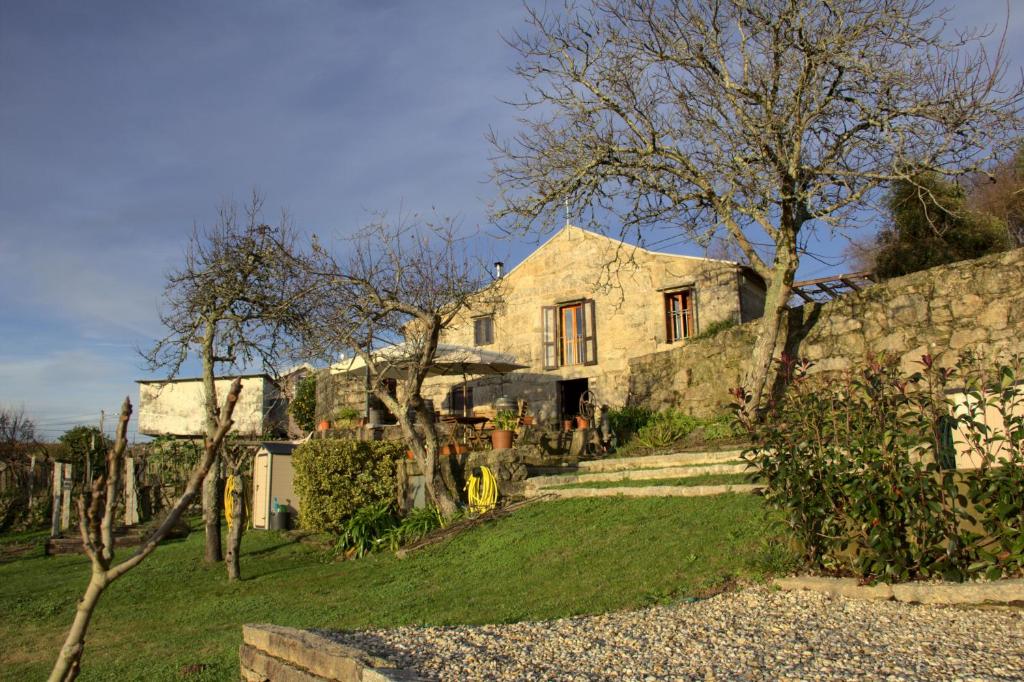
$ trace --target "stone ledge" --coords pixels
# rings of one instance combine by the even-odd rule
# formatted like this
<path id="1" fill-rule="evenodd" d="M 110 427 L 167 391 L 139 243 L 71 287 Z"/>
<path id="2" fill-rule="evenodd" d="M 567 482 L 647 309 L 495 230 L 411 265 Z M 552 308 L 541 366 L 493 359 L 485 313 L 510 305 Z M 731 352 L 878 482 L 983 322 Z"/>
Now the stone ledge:
<path id="1" fill-rule="evenodd" d="M 359 649 L 341 644 L 324 636 L 309 631 L 266 624 L 248 624 L 243 626 L 243 643 L 239 652 L 241 674 L 244 680 L 269 680 L 289 682 L 323 682 L 328 680 L 346 682 L 413 682 L 419 678 L 410 672 L 396 668 L 388 661 L 370 655 Z"/>
<path id="2" fill-rule="evenodd" d="M 784 590 L 791 591 L 804 589 L 832 595 L 865 600 L 891 600 L 910 603 L 953 605 L 1010 604 L 1024 604 L 1024 579 L 1011 579 L 980 583 L 929 583 L 923 582 L 895 584 L 860 585 L 854 578 L 834 578 L 807 576 L 774 579 L 773 584 Z"/>

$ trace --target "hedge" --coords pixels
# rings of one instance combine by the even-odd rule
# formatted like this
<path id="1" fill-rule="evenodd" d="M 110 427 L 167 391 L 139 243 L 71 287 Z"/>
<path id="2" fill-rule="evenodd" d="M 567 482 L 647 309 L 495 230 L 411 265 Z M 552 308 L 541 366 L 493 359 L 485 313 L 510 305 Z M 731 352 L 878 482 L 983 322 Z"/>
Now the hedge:
<path id="1" fill-rule="evenodd" d="M 403 456 L 406 449 L 402 443 L 391 441 L 358 441 L 350 439 L 325 439 L 307 442 L 296 448 L 292 457 L 295 474 L 295 488 L 300 500 L 300 520 L 303 527 L 310 530 L 339 534 L 347 521 L 360 507 L 394 498 L 396 486 L 396 460 Z"/>

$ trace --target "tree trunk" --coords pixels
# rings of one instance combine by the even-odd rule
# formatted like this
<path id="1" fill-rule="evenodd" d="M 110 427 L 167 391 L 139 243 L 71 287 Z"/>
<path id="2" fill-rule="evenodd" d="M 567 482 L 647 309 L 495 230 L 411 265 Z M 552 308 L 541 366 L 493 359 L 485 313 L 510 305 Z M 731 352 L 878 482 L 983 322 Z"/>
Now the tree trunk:
<path id="1" fill-rule="evenodd" d="M 222 562 L 223 558 L 221 539 L 220 505 L 218 492 L 219 468 L 219 454 L 217 458 L 204 479 L 202 491 L 202 503 L 205 534 L 205 544 L 204 561 L 209 564 Z"/>
<path id="2" fill-rule="evenodd" d="M 425 481 L 429 497 L 434 503 L 442 517 L 447 520 L 453 518 L 457 512 L 458 508 L 455 500 L 456 498 L 449 493 L 448 487 L 439 470 L 432 475 L 425 476 Z"/>
<path id="3" fill-rule="evenodd" d="M 231 475 L 232 486 L 230 495 L 232 507 L 231 522 L 228 534 L 226 561 L 228 577 L 232 581 L 241 579 L 240 568 L 240 548 L 245 526 L 247 522 L 245 504 L 244 477 L 238 474 L 237 469 Z"/>
<path id="4" fill-rule="evenodd" d="M 751 365 L 748 371 L 745 383 L 751 397 L 747 410 L 755 417 L 765 405 L 769 397 L 775 375 L 774 360 L 779 357 L 785 348 L 788 332 L 788 312 L 787 304 L 792 292 L 792 286 L 797 265 L 797 259 L 780 248 L 767 288 L 764 314 L 761 321 L 758 337 L 753 350 Z"/>
<path id="5" fill-rule="evenodd" d="M 85 635 L 93 612 L 100 597 L 108 584 L 107 580 L 102 573 L 96 573 L 95 570 L 83 596 L 78 605 L 75 618 L 49 677 L 49 682 L 67 682 L 77 678 L 81 669 L 81 659 L 85 643 Z"/>

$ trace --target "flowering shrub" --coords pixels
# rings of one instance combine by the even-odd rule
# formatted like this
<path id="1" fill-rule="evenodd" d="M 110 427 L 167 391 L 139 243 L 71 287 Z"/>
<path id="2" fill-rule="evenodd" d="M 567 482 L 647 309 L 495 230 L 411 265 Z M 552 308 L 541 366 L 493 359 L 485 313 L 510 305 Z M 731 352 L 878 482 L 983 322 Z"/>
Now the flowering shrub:
<path id="1" fill-rule="evenodd" d="M 970 356 L 950 368 L 938 367 L 929 356 L 922 357 L 921 371 L 903 377 L 892 358 L 869 362 L 865 368 L 839 379 L 817 379 L 807 376 L 809 365 L 784 357 L 780 368 L 787 387 L 782 399 L 770 405 L 758 423 L 747 422 L 756 445 L 743 456 L 765 481 L 767 503 L 783 512 L 785 524 L 798 541 L 810 566 L 830 572 L 850 573 L 871 580 L 895 581 L 936 576 L 959 581 L 980 574 L 992 578 L 1022 574 L 1024 567 L 1024 393 L 1020 360 L 989 369 Z M 954 433 L 978 468 L 955 471 Z M 743 420 L 750 395 L 737 388 L 736 412 Z"/>

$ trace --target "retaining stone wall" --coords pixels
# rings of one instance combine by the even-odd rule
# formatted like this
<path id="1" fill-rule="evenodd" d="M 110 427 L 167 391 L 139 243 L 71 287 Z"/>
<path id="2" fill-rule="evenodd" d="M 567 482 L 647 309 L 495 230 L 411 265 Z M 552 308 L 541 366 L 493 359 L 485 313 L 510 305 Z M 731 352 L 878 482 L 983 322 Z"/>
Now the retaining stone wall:
<path id="1" fill-rule="evenodd" d="M 934 268 L 875 285 L 825 304 L 808 304 L 790 311 L 790 342 L 787 353 L 815 362 L 810 373 L 839 372 L 856 367 L 872 354 L 891 353 L 898 356 L 905 371 L 916 371 L 919 358 L 929 352 L 942 364 L 951 364 L 967 349 L 994 360 L 1024 353 L 1024 248 L 1004 253 Z M 729 389 L 741 384 L 749 363 L 758 323 L 753 321 L 707 339 L 695 340 L 675 349 L 650 354 L 630 360 L 630 402 L 660 409 L 675 407 L 698 416 L 711 416 L 729 409 Z"/>

